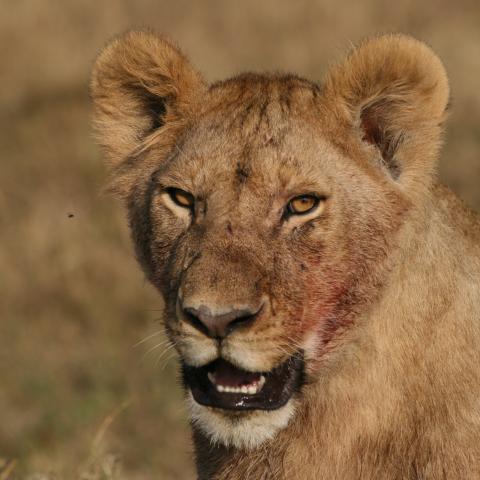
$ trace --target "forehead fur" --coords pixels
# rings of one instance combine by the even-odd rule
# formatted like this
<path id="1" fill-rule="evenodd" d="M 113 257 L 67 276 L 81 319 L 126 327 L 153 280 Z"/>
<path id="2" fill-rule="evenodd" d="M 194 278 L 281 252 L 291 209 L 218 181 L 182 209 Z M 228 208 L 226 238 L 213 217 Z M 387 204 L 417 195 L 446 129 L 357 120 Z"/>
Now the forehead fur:
<path id="1" fill-rule="evenodd" d="M 205 98 L 202 107 L 192 123 L 192 127 L 183 140 L 184 145 L 194 148 L 197 153 L 204 153 L 214 150 L 237 150 L 242 149 L 244 157 L 248 157 L 252 151 L 268 147 L 283 147 L 293 134 L 304 131 L 307 136 L 312 132 L 312 121 L 318 123 L 320 116 L 318 101 L 319 87 L 299 78 L 288 75 L 270 75 L 246 74 L 211 86 Z"/>
<path id="2" fill-rule="evenodd" d="M 236 185 L 251 183 L 253 176 L 265 186 L 277 186 L 287 188 L 291 181 L 297 179 L 297 183 L 306 187 L 318 181 L 318 172 L 323 160 L 334 157 L 333 147 L 322 134 L 322 122 L 325 115 L 321 107 L 319 86 L 295 76 L 275 74 L 271 75 L 246 74 L 212 85 L 205 98 L 202 107 L 192 126 L 178 144 L 171 161 L 163 170 L 162 174 L 172 181 L 188 182 L 190 188 L 205 183 L 209 176 L 218 184 L 227 177 Z"/>
<path id="3" fill-rule="evenodd" d="M 302 116 L 310 116 L 311 110 L 316 108 L 320 89 L 317 85 L 293 75 L 271 74 L 253 74 L 249 73 L 213 85 L 210 89 L 209 104 L 205 112 L 212 114 L 221 112 L 230 118 L 225 127 L 232 130 L 241 130 L 246 137 L 262 135 L 267 131 L 271 134 L 270 142 L 279 141 L 288 120 Z"/>

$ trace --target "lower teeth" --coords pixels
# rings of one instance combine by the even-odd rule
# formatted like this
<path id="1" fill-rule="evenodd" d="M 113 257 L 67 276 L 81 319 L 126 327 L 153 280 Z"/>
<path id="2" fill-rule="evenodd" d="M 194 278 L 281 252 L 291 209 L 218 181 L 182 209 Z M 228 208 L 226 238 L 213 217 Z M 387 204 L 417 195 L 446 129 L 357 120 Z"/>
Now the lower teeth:
<path id="1" fill-rule="evenodd" d="M 209 372 L 208 377 L 210 381 L 215 387 L 218 392 L 223 393 L 240 393 L 252 395 L 256 394 L 261 391 L 265 382 L 265 377 L 262 375 L 257 383 L 249 385 L 244 385 L 240 387 L 224 386 L 215 382 L 215 378 L 213 374 Z"/>

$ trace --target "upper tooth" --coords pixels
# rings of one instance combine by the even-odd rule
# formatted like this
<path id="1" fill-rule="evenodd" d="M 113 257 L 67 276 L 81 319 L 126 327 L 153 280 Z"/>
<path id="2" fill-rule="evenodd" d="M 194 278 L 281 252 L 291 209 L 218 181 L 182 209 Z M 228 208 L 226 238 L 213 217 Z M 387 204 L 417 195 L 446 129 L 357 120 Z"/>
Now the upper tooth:
<path id="1" fill-rule="evenodd" d="M 208 371 L 207 376 L 211 383 L 215 385 L 216 384 L 214 375 L 210 372 L 209 373 Z"/>

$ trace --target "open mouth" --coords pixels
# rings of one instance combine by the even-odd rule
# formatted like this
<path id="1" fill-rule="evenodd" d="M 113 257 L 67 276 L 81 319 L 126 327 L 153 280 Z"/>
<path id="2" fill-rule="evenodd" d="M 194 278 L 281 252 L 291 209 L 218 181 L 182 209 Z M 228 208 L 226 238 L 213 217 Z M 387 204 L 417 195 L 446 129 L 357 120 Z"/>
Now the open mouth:
<path id="1" fill-rule="evenodd" d="M 285 405 L 295 392 L 299 390 L 303 382 L 304 373 L 304 363 L 302 354 L 296 354 L 274 369 L 268 372 L 251 372 L 241 369 L 222 359 L 218 359 L 202 367 L 197 368 L 183 365 L 183 376 L 185 384 L 189 387 L 196 402 L 202 405 L 229 410 L 275 410 Z"/>

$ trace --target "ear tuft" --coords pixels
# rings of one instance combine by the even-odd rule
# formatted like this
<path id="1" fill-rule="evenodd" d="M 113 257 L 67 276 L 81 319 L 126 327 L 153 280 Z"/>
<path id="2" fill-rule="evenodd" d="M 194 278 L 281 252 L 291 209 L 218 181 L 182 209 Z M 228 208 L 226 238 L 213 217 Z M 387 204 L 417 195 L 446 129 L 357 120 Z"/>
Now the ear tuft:
<path id="1" fill-rule="evenodd" d="M 116 165 L 140 148 L 148 135 L 160 128 L 180 122 L 188 117 L 195 108 L 196 99 L 204 89 L 205 85 L 199 74 L 195 71 L 180 50 L 165 38 L 146 31 L 131 31 L 111 41 L 99 55 L 94 66 L 91 79 L 91 95 L 94 102 L 94 124 L 100 144 L 104 147 L 109 163 Z"/>
<path id="2" fill-rule="evenodd" d="M 421 154 L 422 144 L 429 144 L 435 156 L 438 150 L 441 131 L 440 126 L 444 119 L 449 97 L 449 85 L 445 70 L 439 58 L 427 45 L 408 36 L 397 34 L 392 34 L 367 39 L 351 52 L 345 61 L 332 69 L 326 79 L 324 92 L 327 103 L 341 122 L 359 130 L 360 137 L 364 142 L 377 148 L 382 161 L 394 178 L 398 178 L 403 170 L 409 167 L 406 153 L 407 149 L 410 155 L 416 147 L 417 156 Z M 427 154 L 426 162 L 433 155 Z"/>

